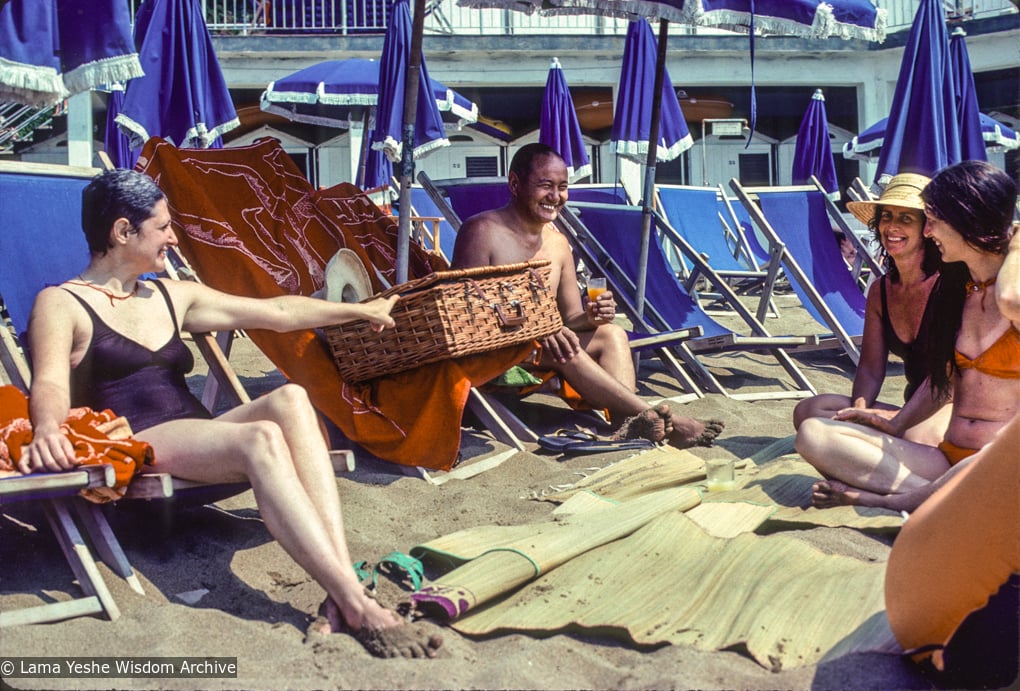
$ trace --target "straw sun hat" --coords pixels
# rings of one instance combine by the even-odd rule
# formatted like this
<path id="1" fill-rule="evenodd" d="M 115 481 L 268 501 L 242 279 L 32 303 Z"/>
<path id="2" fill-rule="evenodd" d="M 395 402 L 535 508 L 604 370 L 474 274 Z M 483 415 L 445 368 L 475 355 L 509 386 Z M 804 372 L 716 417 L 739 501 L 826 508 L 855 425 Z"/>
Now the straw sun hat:
<path id="1" fill-rule="evenodd" d="M 335 302 L 356 303 L 373 295 L 372 285 L 365 265 L 355 252 L 346 248 L 341 248 L 330 260 L 325 268 L 325 284 L 322 290 L 318 291 L 314 296 Z"/>
<path id="2" fill-rule="evenodd" d="M 846 204 L 848 210 L 859 220 L 866 225 L 874 218 L 876 205 L 896 206 L 920 210 L 924 209 L 925 205 L 920 196 L 921 192 L 930 181 L 928 177 L 912 173 L 905 173 L 894 176 L 889 182 L 877 200 L 871 201 L 851 201 Z"/>

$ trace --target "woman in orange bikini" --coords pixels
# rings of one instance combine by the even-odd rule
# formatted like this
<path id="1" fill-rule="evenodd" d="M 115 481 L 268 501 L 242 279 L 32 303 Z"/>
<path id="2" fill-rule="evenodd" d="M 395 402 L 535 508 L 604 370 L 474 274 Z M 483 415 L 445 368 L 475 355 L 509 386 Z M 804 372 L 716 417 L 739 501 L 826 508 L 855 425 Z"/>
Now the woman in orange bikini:
<path id="1" fill-rule="evenodd" d="M 925 234 L 934 240 L 945 263 L 964 262 L 971 276 L 964 291 L 938 293 L 940 318 L 931 333 L 929 372 L 929 386 L 922 386 L 894 417 L 872 410 L 850 408 L 838 412 L 833 419 L 811 418 L 801 423 L 796 442 L 797 451 L 828 479 L 814 484 L 813 502 L 818 508 L 851 503 L 912 511 L 932 492 L 932 483 L 990 442 L 1020 410 L 1020 236 L 1012 227 L 1018 185 L 1006 173 L 983 162 L 967 161 L 942 170 L 922 192 L 927 220 Z M 934 414 L 945 400 L 952 400 L 952 415 L 943 440 L 936 447 L 903 439 L 903 433 Z"/>

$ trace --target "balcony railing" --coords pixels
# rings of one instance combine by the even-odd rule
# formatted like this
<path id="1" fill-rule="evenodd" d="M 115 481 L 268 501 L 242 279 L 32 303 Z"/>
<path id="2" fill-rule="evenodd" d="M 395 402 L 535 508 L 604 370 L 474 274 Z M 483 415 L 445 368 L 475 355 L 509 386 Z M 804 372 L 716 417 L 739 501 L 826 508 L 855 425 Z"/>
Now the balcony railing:
<path id="1" fill-rule="evenodd" d="M 323 33 L 347 35 L 381 33 L 385 31 L 390 0 L 202 0 L 209 29 L 214 34 L 296 34 Z M 436 34 L 487 35 L 569 34 L 578 35 L 625 34 L 626 20 L 583 15 L 555 17 L 530 16 L 510 10 L 480 10 L 460 8 L 454 0 L 426 0 L 425 32 Z M 1018 12 L 1011 0 L 942 0 L 949 20 L 977 19 Z M 920 0 L 879 0 L 879 6 L 887 10 L 887 26 L 890 33 L 909 28 Z M 677 27 L 670 30 L 676 33 L 719 33 L 716 29 Z M 133 11 L 143 0 L 128 0 Z"/>

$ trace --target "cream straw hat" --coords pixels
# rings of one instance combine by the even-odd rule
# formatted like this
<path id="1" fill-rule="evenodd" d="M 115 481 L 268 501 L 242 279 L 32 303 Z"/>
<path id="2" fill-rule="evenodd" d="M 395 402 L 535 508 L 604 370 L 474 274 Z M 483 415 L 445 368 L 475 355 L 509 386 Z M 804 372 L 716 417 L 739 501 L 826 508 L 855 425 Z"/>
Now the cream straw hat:
<path id="1" fill-rule="evenodd" d="M 342 247 L 330 260 L 327 264 L 324 271 L 325 285 L 312 296 L 335 302 L 356 303 L 372 296 L 373 291 L 369 275 L 364 263 L 354 251 Z"/>
<path id="2" fill-rule="evenodd" d="M 846 204 L 848 210 L 859 220 L 866 225 L 874 218 L 876 205 L 895 206 L 923 210 L 925 206 L 920 196 L 921 192 L 930 181 L 928 177 L 919 174 L 905 173 L 893 176 L 877 200 L 873 201 L 851 201 Z"/>

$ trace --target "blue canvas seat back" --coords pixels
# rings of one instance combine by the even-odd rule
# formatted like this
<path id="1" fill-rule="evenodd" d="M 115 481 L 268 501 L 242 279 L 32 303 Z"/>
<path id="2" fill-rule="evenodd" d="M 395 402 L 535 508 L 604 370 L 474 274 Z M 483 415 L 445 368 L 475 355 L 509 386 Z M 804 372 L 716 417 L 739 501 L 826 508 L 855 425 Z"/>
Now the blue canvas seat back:
<path id="1" fill-rule="evenodd" d="M 771 192 L 758 195 L 760 208 L 810 282 L 842 326 L 851 336 L 862 335 L 866 300 L 843 259 L 829 219 L 821 192 L 798 192 Z M 789 270 L 787 276 L 795 292 L 814 319 L 824 324 L 825 320 L 811 302 L 804 288 Z"/>
<path id="2" fill-rule="evenodd" d="M 628 204 L 626 190 L 620 186 L 603 186 L 601 187 L 573 187 L 569 189 L 569 199 L 572 201 L 578 201 L 592 203 L 615 204 Z"/>
<path id="3" fill-rule="evenodd" d="M 467 185 L 452 185 L 446 188 L 445 191 L 452 207 L 462 222 L 476 214 L 503 206 L 509 202 L 510 198 L 509 188 L 504 180 L 492 182 Z"/>
<path id="4" fill-rule="evenodd" d="M 647 266 L 646 291 L 646 302 L 666 320 L 666 328 L 675 330 L 697 326 L 702 328 L 704 336 L 718 336 L 732 333 L 705 313 L 696 302 L 685 291 L 669 267 L 667 260 L 659 243 L 651 242 Z M 633 207 L 622 207 L 618 209 L 602 207 L 585 207 L 580 209 L 580 220 L 632 281 L 636 283 L 640 261 L 640 239 L 642 216 L 640 209 Z"/>
<path id="5" fill-rule="evenodd" d="M 735 247 L 727 241 L 719 216 L 718 192 L 714 189 L 682 189 L 661 187 L 658 192 L 663 211 L 669 223 L 698 253 L 703 255 L 714 270 L 722 272 L 731 271 L 747 271 L 751 268 L 744 262 L 734 256 Z"/>
<path id="6" fill-rule="evenodd" d="M 739 202 L 731 202 L 728 207 L 722 199 L 717 199 L 718 212 L 730 223 L 731 221 L 730 207 L 743 232 L 755 261 L 761 266 L 767 264 L 770 259 L 769 251 L 763 247 L 754 228 L 754 225 L 748 212 Z"/>
<path id="7" fill-rule="evenodd" d="M 85 178 L 57 177 L 4 172 L 0 177 L 0 198 L 4 214 L 4 230 L 0 234 L 0 294 L 19 336 L 27 328 L 29 316 L 36 295 L 44 286 L 63 282 L 85 268 L 89 259 L 88 247 L 81 226 L 81 193 L 90 180 Z"/>

